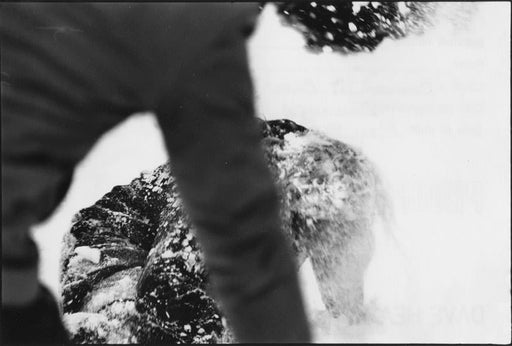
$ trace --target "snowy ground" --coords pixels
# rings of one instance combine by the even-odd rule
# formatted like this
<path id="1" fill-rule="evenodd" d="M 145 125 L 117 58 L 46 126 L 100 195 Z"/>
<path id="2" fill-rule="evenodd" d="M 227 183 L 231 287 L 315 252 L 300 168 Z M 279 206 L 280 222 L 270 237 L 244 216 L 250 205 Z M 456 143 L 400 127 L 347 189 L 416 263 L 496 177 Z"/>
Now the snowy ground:
<path id="1" fill-rule="evenodd" d="M 325 316 L 308 261 L 301 271 L 308 305 L 318 342 L 469 342 L 510 343 L 510 141 L 509 64 L 510 3 L 496 3 L 443 3 L 445 11 L 435 29 L 422 36 L 414 36 L 398 41 L 385 41 L 374 53 L 349 56 L 334 54 L 313 55 L 304 50 L 301 35 L 289 28 L 281 27 L 270 5 L 264 10 L 258 29 L 250 43 L 251 62 L 255 80 L 258 114 L 268 119 L 286 117 L 362 149 L 378 166 L 390 194 L 395 212 L 394 239 L 377 227 L 377 250 L 367 274 L 366 288 L 367 301 L 377 317 L 377 322 L 354 326 Z M 166 160 L 162 140 L 153 115 L 136 115 L 106 135 L 77 169 L 75 179 L 65 200 L 51 219 L 37 227 L 35 234 L 42 253 L 41 279 L 56 293 L 58 289 L 59 242 L 76 211 L 93 203 L 115 185 L 128 183 L 142 171 L 152 169 Z"/>

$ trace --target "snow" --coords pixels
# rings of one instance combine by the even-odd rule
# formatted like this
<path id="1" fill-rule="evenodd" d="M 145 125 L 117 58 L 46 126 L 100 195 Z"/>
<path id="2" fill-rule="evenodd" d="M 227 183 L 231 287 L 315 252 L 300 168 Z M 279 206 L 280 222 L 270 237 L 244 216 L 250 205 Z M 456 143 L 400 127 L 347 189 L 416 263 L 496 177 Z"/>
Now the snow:
<path id="1" fill-rule="evenodd" d="M 390 194 L 395 210 L 395 224 L 392 231 L 399 244 L 387 238 L 384 232 L 377 232 L 377 254 L 368 271 L 366 288 L 368 301 L 380 306 L 383 325 L 368 325 L 360 328 L 344 326 L 342 321 L 322 320 L 319 341 L 410 342 L 507 342 L 510 338 L 510 267 L 509 132 L 509 4 L 468 4 L 479 7 L 473 22 L 466 27 L 450 19 L 464 18 L 465 8 L 457 9 L 458 3 L 443 4 L 447 19 L 425 35 L 412 37 L 398 41 L 386 41 L 373 53 L 341 57 L 336 53 L 317 55 L 303 53 L 301 35 L 290 29 L 278 29 L 269 8 L 265 14 L 256 40 L 253 57 L 259 112 L 270 119 L 293 114 L 293 120 L 357 147 L 376 163 Z"/>
<path id="2" fill-rule="evenodd" d="M 116 277 L 122 277 L 122 278 L 114 281 L 115 285 L 110 284 L 105 287 L 102 287 L 93 291 L 92 297 L 85 305 L 85 309 L 88 311 L 92 311 L 96 312 L 108 305 L 116 300 L 131 299 L 136 296 L 135 288 L 137 279 L 128 275 L 124 270 L 115 274 Z M 136 273 L 140 274 L 142 270 L 137 270 Z M 123 304 L 132 304 L 128 302 Z"/>
<path id="3" fill-rule="evenodd" d="M 80 246 L 75 248 L 75 252 L 79 257 L 87 260 L 93 263 L 97 264 L 100 262 L 101 252 L 99 249 L 93 248 L 86 246 Z"/>
<path id="4" fill-rule="evenodd" d="M 352 6 L 354 13 L 358 13 L 360 11 L 361 7 L 367 6 L 370 2 L 368 1 L 354 1 L 352 4 Z"/>
<path id="5" fill-rule="evenodd" d="M 130 329 L 123 324 L 124 320 L 116 319 L 108 319 L 103 313 L 79 312 L 77 313 L 69 314 L 65 314 L 63 319 L 66 326 L 71 333 L 75 334 L 81 330 L 87 333 L 94 331 L 99 339 L 104 339 L 106 344 L 137 343 L 137 339 L 136 336 L 130 334 Z M 125 314 L 135 310 L 135 306 L 134 302 L 127 301 L 129 302 L 117 302 L 113 304 L 111 311 L 113 313 Z"/>
<path id="6" fill-rule="evenodd" d="M 301 152 L 306 146 L 311 145 L 327 145 L 331 144 L 324 136 L 314 131 L 310 131 L 305 134 L 291 132 L 284 135 L 285 146 L 282 150 L 283 155 L 291 154 L 295 154 Z"/>
<path id="7" fill-rule="evenodd" d="M 79 312 L 77 313 L 69 314 L 65 315 L 64 321 L 67 328 L 73 334 L 77 332 L 80 328 L 85 327 L 88 329 L 93 329 L 103 323 L 104 324 L 108 323 L 108 320 L 106 316 L 100 314 L 94 313 Z M 99 331 L 103 330 L 100 327 Z"/>
<path id="8" fill-rule="evenodd" d="M 161 254 L 160 257 L 163 258 L 171 258 L 173 256 L 173 252 L 171 250 L 167 250 Z"/>
<path id="9" fill-rule="evenodd" d="M 471 3 L 443 3 L 442 21 L 423 36 L 413 36 L 397 41 L 387 40 L 373 52 L 341 57 L 338 53 L 311 54 L 304 50 L 302 36 L 290 28 L 282 27 L 271 6 L 266 6 L 257 30 L 249 45 L 258 114 L 268 119 L 285 117 L 361 149 L 378 167 L 394 206 L 394 223 L 389 234 L 381 224 L 376 230 L 376 252 L 366 276 L 366 299 L 376 321 L 351 326 L 341 319 L 334 319 L 326 314 L 308 260 L 301 268 L 301 277 L 307 306 L 317 342 L 488 343 L 508 343 L 510 339 L 510 101 L 510 45 L 510 3 Z M 59 244 L 76 211 L 93 203 L 115 185 L 128 183 L 143 170 L 151 170 L 166 160 L 162 138 L 152 114 L 136 115 L 106 134 L 77 169 L 74 181 L 65 200 L 51 219 L 37 227 L 36 238 L 42 255 L 41 278 L 56 294 L 58 289 Z M 473 8 L 477 8 L 471 22 L 465 23 Z"/>

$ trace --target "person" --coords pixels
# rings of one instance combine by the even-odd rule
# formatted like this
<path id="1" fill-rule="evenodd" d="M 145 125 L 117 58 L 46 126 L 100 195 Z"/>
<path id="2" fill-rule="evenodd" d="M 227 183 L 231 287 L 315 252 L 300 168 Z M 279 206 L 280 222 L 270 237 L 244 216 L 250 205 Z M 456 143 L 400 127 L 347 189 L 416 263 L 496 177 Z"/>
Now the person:
<path id="1" fill-rule="evenodd" d="M 253 105 L 253 91 L 245 43 L 254 28 L 258 11 L 257 4 L 212 3 L 208 4 L 176 3 L 3 3 L 0 8 L 1 58 L 2 186 L 2 343 L 35 342 L 66 342 L 67 338 L 55 299 L 37 279 L 37 248 L 29 233 L 31 226 L 49 216 L 64 196 L 70 183 L 74 168 L 100 136 L 135 112 L 150 110 L 155 112 L 164 135 L 166 145 L 185 206 L 197 230 L 197 235 L 204 252 L 210 279 L 239 342 L 308 342 L 311 338 L 294 262 L 289 247 L 280 229 L 277 194 L 262 153 Z"/>

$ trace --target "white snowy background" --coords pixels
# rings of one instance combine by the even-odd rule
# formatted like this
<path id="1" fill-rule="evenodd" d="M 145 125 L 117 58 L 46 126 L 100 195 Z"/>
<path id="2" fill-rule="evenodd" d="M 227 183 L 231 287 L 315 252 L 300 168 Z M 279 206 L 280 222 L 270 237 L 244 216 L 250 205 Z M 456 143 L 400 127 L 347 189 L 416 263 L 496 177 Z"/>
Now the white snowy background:
<path id="1" fill-rule="evenodd" d="M 510 2 L 494 3 L 444 3 L 435 28 L 420 36 L 412 36 L 398 41 L 386 40 L 372 53 L 347 56 L 332 53 L 314 54 L 306 52 L 301 34 L 281 25 L 273 6 L 267 6 L 260 18 L 258 29 L 249 43 L 251 66 L 255 82 L 257 114 L 267 119 L 288 118 L 310 128 L 318 130 L 363 150 L 377 165 L 391 197 L 395 215 L 391 236 L 380 227 L 376 227 L 377 246 L 375 255 L 366 275 L 366 300 L 378 321 L 350 326 L 325 314 L 309 261 L 300 270 L 308 309 L 317 342 L 456 342 L 510 343 L 510 98 Z M 61 237 L 69 229 L 73 213 L 92 204 L 115 185 L 128 183 L 142 171 L 152 169 L 167 160 L 162 139 L 153 114 L 139 114 L 107 133 L 78 167 L 69 193 L 52 218 L 37 227 L 34 233 L 42 254 L 41 278 L 57 295 L 58 289 L 58 268 Z"/>

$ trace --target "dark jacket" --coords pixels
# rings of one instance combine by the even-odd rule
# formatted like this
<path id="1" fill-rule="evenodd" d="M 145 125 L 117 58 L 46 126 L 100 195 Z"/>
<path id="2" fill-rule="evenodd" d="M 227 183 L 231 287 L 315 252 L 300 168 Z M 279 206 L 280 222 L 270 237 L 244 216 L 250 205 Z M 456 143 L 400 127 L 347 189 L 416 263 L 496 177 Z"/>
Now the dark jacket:
<path id="1" fill-rule="evenodd" d="M 2 252 L 7 264 L 2 267 L 3 274 L 16 269 L 16 263 L 29 262 L 36 266 L 33 247 L 27 246 L 29 226 L 49 215 L 61 200 L 68 187 L 74 168 L 101 135 L 133 113 L 148 110 L 155 112 L 162 129 L 176 178 L 188 211 L 195 225 L 214 287 L 240 341 L 308 341 L 309 335 L 293 262 L 280 229 L 276 193 L 261 151 L 254 117 L 252 87 L 247 61 L 245 42 L 254 25 L 257 9 L 256 4 L 229 4 L 154 3 L 118 4 L 13 3 L 0 5 L 0 20 L 2 72 Z M 3 285 L 3 304 L 9 304 L 9 294 L 20 285 L 8 280 Z"/>

